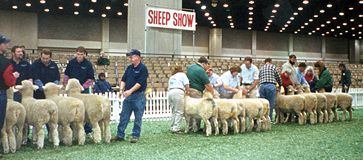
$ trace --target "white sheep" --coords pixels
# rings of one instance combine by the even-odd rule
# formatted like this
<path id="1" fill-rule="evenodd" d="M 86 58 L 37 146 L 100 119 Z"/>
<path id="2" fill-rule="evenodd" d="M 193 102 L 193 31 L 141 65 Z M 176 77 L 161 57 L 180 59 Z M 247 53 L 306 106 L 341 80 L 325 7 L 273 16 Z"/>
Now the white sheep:
<path id="1" fill-rule="evenodd" d="M 35 86 L 33 86 L 32 82 L 28 80 L 23 80 L 21 86 L 15 86 L 21 92 L 22 96 L 22 104 L 24 105 L 26 112 L 25 130 L 25 134 L 24 138 L 27 139 L 27 129 L 29 125 L 33 126 L 33 129 L 35 129 L 35 135 L 32 135 L 37 137 L 37 148 L 42 149 L 44 145 L 44 133 L 43 126 L 48 123 L 49 129 L 49 136 L 55 148 L 59 146 L 58 129 L 57 131 L 58 126 L 57 121 L 58 123 L 58 114 L 57 105 L 53 101 L 49 100 L 37 100 L 33 98 L 33 90 L 38 88 Z"/>
<path id="2" fill-rule="evenodd" d="M 44 87 L 44 91 L 46 99 L 52 100 L 57 104 L 58 108 L 58 121 L 60 136 L 64 144 L 68 146 L 72 145 L 72 140 L 73 134 L 72 130 L 70 126 L 74 126 L 73 130 L 78 130 L 74 133 L 77 133 L 78 144 L 83 145 L 85 141 L 84 121 L 85 117 L 85 110 L 84 103 L 80 100 L 76 98 L 72 97 L 67 97 L 59 96 L 62 86 L 59 86 L 54 83 L 47 83 Z"/>
<path id="3" fill-rule="evenodd" d="M 184 114 L 186 121 L 187 126 L 188 126 L 192 118 L 198 119 L 202 119 L 206 126 L 206 136 L 210 136 L 212 133 L 212 128 L 209 119 L 212 119 L 214 126 L 218 126 L 218 119 L 217 121 L 218 115 L 218 110 L 216 106 L 216 104 L 213 99 L 209 98 L 192 98 L 189 96 L 185 96 L 184 101 L 185 99 L 185 103 L 184 110 L 185 110 Z M 219 131 L 217 128 L 215 131 L 215 135 L 219 135 Z M 187 127 L 185 131 L 185 133 L 188 133 L 190 129 L 191 128 Z"/>
<path id="4" fill-rule="evenodd" d="M 21 145 L 22 141 L 24 122 L 25 124 L 26 112 L 24 106 L 20 103 L 13 100 L 13 88 L 9 88 L 7 91 L 7 102 L 6 115 L 4 125 L 1 132 L 1 136 L 4 153 L 8 153 L 10 149 L 11 153 L 15 153 L 17 149 L 19 149 Z"/>
<path id="5" fill-rule="evenodd" d="M 285 123 L 287 123 L 290 116 L 290 114 L 294 114 L 298 115 L 299 118 L 298 121 L 300 125 L 304 124 L 305 115 L 304 111 L 305 105 L 305 99 L 303 96 L 299 95 L 281 95 L 281 93 L 277 93 L 276 100 L 275 108 L 276 114 L 276 123 L 279 123 L 283 121 L 284 115 L 282 114 L 287 113 L 287 117 L 284 122 Z"/>
<path id="6" fill-rule="evenodd" d="M 337 96 L 333 93 L 322 93 L 326 96 L 327 100 L 327 115 L 325 115 L 324 123 L 325 122 L 332 122 L 334 118 L 337 122 L 338 118 L 338 115 L 336 110 Z"/>
<path id="7" fill-rule="evenodd" d="M 317 119 L 319 123 L 323 123 L 325 118 L 328 117 L 324 115 L 328 115 L 327 110 L 327 99 L 325 95 L 320 93 L 314 93 L 312 94 L 316 95 L 317 99 L 316 116 L 316 121 Z"/>
<path id="8" fill-rule="evenodd" d="M 343 112 L 342 117 L 342 121 L 345 121 L 346 119 L 346 111 L 350 112 L 349 113 L 349 120 L 352 120 L 352 96 L 346 93 L 336 93 L 337 99 L 337 107 L 342 109 Z"/>
<path id="9" fill-rule="evenodd" d="M 81 85 L 77 79 L 69 79 L 66 89 L 68 96 L 73 97 L 79 99 L 84 102 L 86 116 L 85 117 L 86 122 L 90 123 L 92 125 L 93 133 L 93 139 L 94 143 L 100 143 L 102 139 L 102 134 L 105 141 L 103 142 L 110 143 L 111 135 L 110 125 L 111 107 L 110 101 L 106 98 L 102 96 L 89 94 L 80 94 L 83 89 L 82 85 Z"/>
<path id="10" fill-rule="evenodd" d="M 262 130 L 265 131 L 271 130 L 271 119 L 269 115 L 270 113 L 270 109 L 269 105 L 270 105 L 268 100 L 263 98 L 259 98 L 257 99 L 261 101 L 263 105 L 262 120 Z"/>

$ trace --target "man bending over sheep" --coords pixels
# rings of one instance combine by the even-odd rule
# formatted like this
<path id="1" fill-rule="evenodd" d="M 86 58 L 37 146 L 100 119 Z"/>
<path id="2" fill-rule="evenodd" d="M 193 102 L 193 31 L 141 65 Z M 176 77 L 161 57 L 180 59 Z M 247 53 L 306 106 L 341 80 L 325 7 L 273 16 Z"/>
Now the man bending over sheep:
<path id="1" fill-rule="evenodd" d="M 113 138 L 113 140 L 120 141 L 124 140 L 125 136 L 125 130 L 129 122 L 132 112 L 134 112 L 135 119 L 134 122 L 134 126 L 132 132 L 132 136 L 131 143 L 136 143 L 139 141 L 141 129 L 142 119 L 146 103 L 146 98 L 144 92 L 147 86 L 148 68 L 141 62 L 140 51 L 136 50 L 137 49 L 132 49 L 130 53 L 132 64 L 128 66 L 121 80 L 120 85 L 120 91 L 122 91 L 125 98 L 123 102 L 119 125 L 118 124 L 117 136 Z"/>

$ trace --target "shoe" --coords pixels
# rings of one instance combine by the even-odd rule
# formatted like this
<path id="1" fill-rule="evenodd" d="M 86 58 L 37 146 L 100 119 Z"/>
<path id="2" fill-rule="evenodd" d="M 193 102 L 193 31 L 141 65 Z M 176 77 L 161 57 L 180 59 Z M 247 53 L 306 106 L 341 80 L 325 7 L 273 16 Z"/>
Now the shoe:
<path id="1" fill-rule="evenodd" d="M 139 141 L 139 137 L 132 137 L 131 141 L 129 142 L 134 143 L 140 142 Z"/>
<path id="2" fill-rule="evenodd" d="M 111 141 L 125 141 L 125 139 L 123 138 L 117 137 L 119 136 L 115 136 L 111 138 Z"/>

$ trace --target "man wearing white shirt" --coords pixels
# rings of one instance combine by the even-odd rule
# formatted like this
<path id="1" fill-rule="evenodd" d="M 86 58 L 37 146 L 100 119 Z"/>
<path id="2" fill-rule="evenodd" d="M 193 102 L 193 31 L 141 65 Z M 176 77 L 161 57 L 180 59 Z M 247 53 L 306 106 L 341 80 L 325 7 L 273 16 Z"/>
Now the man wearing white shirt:
<path id="1" fill-rule="evenodd" d="M 220 92 L 220 97 L 223 98 L 232 98 L 234 94 L 238 92 L 241 89 L 239 83 L 240 85 L 239 77 L 237 76 L 240 71 L 240 67 L 236 66 L 232 67 L 231 67 L 229 71 L 228 71 L 223 74 L 222 73 L 221 79 L 223 84 L 223 88 L 222 86 Z"/>
<path id="2" fill-rule="evenodd" d="M 243 88 L 246 93 L 247 91 L 247 98 L 256 98 L 257 96 L 258 91 L 259 75 L 259 71 L 257 67 L 252 63 L 252 58 L 250 57 L 246 57 L 244 60 L 244 64 L 241 65 L 241 70 L 240 74 L 242 79 L 242 90 Z"/>

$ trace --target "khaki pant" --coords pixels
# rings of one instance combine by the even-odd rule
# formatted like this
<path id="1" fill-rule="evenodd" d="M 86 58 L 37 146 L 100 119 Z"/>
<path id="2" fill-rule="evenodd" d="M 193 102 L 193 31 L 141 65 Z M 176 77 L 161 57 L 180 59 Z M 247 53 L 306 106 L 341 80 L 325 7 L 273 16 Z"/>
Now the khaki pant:
<path id="1" fill-rule="evenodd" d="M 253 90 L 249 90 L 251 91 L 245 96 L 248 98 L 257 98 L 258 89 L 257 85 Z M 242 89 L 246 89 L 251 87 L 253 85 L 242 85 L 242 87 L 241 85 Z"/>
<path id="2" fill-rule="evenodd" d="M 183 119 L 184 111 L 184 98 L 185 94 L 183 90 L 179 89 L 170 89 L 168 93 L 168 100 L 170 105 L 172 109 L 171 128 L 170 130 L 173 132 L 177 132 L 181 130 L 181 124 Z"/>
<path id="3" fill-rule="evenodd" d="M 192 88 L 190 88 L 190 97 L 195 98 L 202 98 L 202 94 L 199 90 Z"/>

